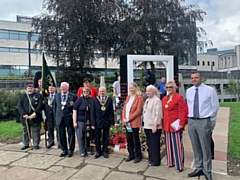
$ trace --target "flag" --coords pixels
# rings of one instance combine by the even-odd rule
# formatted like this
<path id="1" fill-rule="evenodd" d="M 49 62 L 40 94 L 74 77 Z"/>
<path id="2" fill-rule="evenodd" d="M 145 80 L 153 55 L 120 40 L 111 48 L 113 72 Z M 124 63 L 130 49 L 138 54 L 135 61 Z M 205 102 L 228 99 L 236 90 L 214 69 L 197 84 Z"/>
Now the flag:
<path id="1" fill-rule="evenodd" d="M 48 96 L 49 92 L 48 91 L 48 87 L 51 86 L 55 86 L 56 88 L 56 84 L 52 75 L 49 69 L 44 55 L 44 50 L 42 53 L 42 95 L 44 96 Z"/>

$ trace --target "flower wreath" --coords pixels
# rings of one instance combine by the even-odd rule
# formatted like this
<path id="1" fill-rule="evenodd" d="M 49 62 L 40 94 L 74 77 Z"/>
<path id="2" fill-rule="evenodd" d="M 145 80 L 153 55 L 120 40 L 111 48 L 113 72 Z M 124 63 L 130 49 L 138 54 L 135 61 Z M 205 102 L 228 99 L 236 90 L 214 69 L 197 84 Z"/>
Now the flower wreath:
<path id="1" fill-rule="evenodd" d="M 127 144 L 127 142 L 126 135 L 122 133 L 117 133 L 119 134 L 115 134 L 112 138 L 111 141 L 112 139 L 112 143 L 115 147 L 115 145 L 119 145 L 121 149 L 124 148 L 126 148 Z"/>

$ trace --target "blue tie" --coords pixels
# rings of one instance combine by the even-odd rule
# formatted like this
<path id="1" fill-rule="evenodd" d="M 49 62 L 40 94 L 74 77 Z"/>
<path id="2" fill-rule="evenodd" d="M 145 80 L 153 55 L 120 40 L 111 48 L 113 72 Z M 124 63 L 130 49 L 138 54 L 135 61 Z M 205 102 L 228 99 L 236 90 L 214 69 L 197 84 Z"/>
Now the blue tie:
<path id="1" fill-rule="evenodd" d="M 199 118 L 199 97 L 198 88 L 194 89 L 196 90 L 194 100 L 193 114 L 195 118 Z"/>

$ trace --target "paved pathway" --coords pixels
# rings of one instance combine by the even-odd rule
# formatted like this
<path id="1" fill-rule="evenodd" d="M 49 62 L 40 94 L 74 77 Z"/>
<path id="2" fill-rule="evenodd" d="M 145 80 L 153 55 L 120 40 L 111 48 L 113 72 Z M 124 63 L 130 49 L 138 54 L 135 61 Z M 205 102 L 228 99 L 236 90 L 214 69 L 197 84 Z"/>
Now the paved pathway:
<path id="1" fill-rule="evenodd" d="M 182 173 L 178 173 L 172 168 L 167 168 L 165 157 L 162 161 L 162 165 L 158 167 L 149 167 L 146 158 L 136 165 L 132 162 L 124 162 L 124 156 L 113 154 L 112 153 L 108 159 L 101 157 L 98 159 L 94 159 L 93 157 L 81 158 L 78 151 L 75 151 L 72 158 L 65 157 L 60 159 L 59 155 L 61 151 L 55 147 L 49 150 L 43 147 L 43 139 L 39 150 L 30 150 L 20 151 L 21 144 L 0 144 L 0 180 L 46 180 L 80 180 L 78 179 L 111 180 L 113 179 L 118 180 L 181 180 L 188 179 L 195 180 L 198 178 L 187 178 L 187 174 L 193 171 L 192 169 L 192 155 L 191 146 L 186 132 L 185 131 L 184 141 L 185 149 L 186 167 Z M 222 107 L 218 115 L 218 122 L 214 133 L 214 137 L 216 144 L 216 155 L 213 164 L 213 180 L 236 180 L 240 178 L 226 175 L 227 145 L 227 133 L 229 109 Z M 205 179 L 204 177 L 200 177 L 201 180 Z"/>

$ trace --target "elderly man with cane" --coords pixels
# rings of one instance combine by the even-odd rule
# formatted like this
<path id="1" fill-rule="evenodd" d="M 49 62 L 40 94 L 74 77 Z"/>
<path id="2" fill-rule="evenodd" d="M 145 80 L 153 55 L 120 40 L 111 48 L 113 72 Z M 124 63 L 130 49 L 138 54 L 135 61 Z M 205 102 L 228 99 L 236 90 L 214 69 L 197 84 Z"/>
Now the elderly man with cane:
<path id="1" fill-rule="evenodd" d="M 26 87 L 26 93 L 21 95 L 19 99 L 18 106 L 19 111 L 22 125 L 23 133 L 23 147 L 20 149 L 23 150 L 29 148 L 29 142 L 32 146 L 31 141 L 31 135 L 29 134 L 32 134 L 33 144 L 35 150 L 39 149 L 40 137 L 40 133 L 42 117 L 41 113 L 42 107 L 42 102 L 40 94 L 35 93 L 34 86 L 33 84 L 28 84 Z"/>

